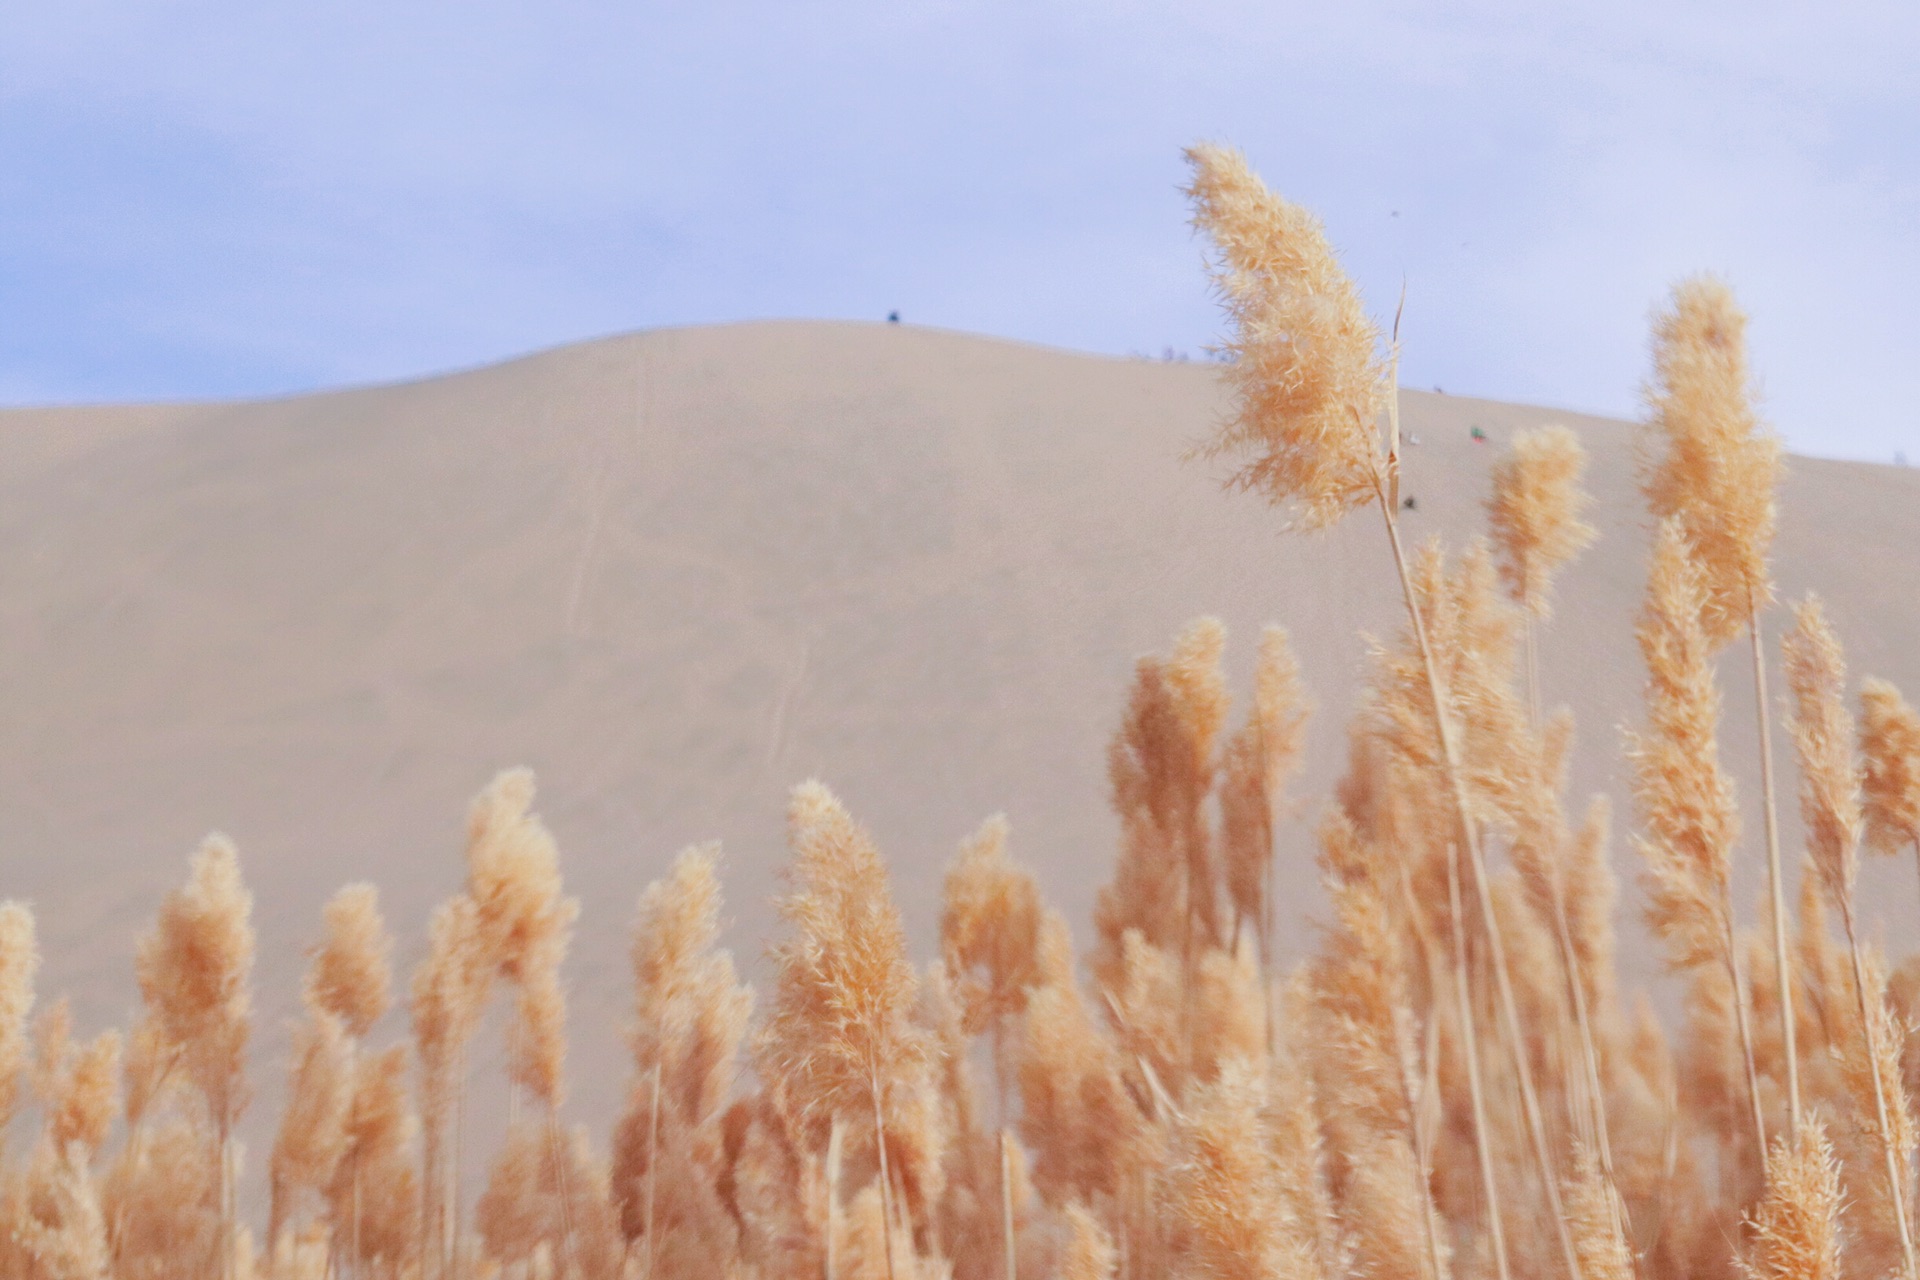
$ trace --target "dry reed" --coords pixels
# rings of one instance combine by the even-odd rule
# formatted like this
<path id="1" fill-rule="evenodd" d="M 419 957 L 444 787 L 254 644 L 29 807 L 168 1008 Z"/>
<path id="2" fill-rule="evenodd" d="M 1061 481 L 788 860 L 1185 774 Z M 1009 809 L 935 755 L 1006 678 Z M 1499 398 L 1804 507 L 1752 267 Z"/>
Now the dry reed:
<path id="1" fill-rule="evenodd" d="M 1687 987 L 1678 1040 L 1618 986 L 1605 806 L 1568 816 L 1572 720 L 1542 710 L 1533 637 L 1555 574 L 1586 541 L 1578 439 L 1559 431 L 1523 436 L 1492 482 L 1490 547 L 1405 549 L 1399 537 L 1395 363 L 1311 216 L 1267 191 L 1235 153 L 1196 147 L 1191 191 L 1230 320 L 1234 414 L 1207 451 L 1239 460 L 1233 479 L 1313 527 L 1378 501 L 1407 614 L 1400 636 L 1373 648 L 1367 696 L 1348 732 L 1349 764 L 1316 827 L 1330 917 L 1296 970 L 1283 974 L 1275 851 L 1289 845 L 1287 785 L 1309 751 L 1305 684 L 1282 631 L 1262 634 L 1249 707 L 1232 733 L 1223 626 L 1203 617 L 1136 668 L 1106 760 L 1121 844 L 1083 955 L 993 818 L 963 844 L 945 879 L 938 962 L 917 970 L 880 850 L 831 791 L 809 782 L 791 795 L 789 882 L 763 1015 L 723 948 L 717 849 L 687 849 L 643 892 L 632 935 L 631 1076 L 604 1153 L 584 1128 L 565 1126 L 566 954 L 576 912 L 524 770 L 497 776 L 470 809 L 464 881 L 430 916 L 401 1043 L 374 1044 L 391 998 L 390 945 L 371 886 L 349 886 L 325 906 L 270 1159 L 263 1246 L 236 1212 L 233 1125 L 246 1104 L 254 939 L 236 851 L 212 837 L 138 949 L 142 1012 L 130 1031 L 77 1039 L 63 1000 L 31 1022 L 38 955 L 31 911 L 0 903 L 0 1127 L 35 1131 L 0 1151 L 0 1275 L 28 1280 L 1056 1280 L 1426 1280 L 1571 1271 L 1585 1280 L 1864 1280 L 1912 1274 L 1918 962 L 1888 974 L 1865 938 L 1855 886 L 1857 849 L 1920 849 L 1920 720 L 1888 685 L 1868 682 L 1855 734 L 1837 636 L 1811 601 L 1782 643 L 1809 864 L 1791 950 L 1773 878 L 1767 938 L 1741 929 L 1731 891 L 1740 812 L 1720 755 L 1715 653 L 1744 628 L 1759 660 L 1779 457 L 1752 416 L 1738 313 L 1721 285 L 1688 283 L 1658 325 L 1652 410 L 1666 452 L 1646 470 L 1655 534 L 1637 636 L 1647 669 L 1645 725 L 1627 738 L 1650 928 Z M 493 994 L 510 993 L 501 1063 L 512 1101 L 483 1189 L 466 1195 L 469 1087 Z"/>

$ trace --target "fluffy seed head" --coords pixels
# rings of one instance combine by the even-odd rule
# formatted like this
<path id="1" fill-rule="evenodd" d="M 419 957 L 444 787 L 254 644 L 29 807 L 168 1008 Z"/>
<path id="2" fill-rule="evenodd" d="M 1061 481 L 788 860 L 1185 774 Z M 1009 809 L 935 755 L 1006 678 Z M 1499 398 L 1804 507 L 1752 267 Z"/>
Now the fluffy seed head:
<path id="1" fill-rule="evenodd" d="M 923 1072 L 930 1050 L 926 1035 L 912 1021 L 918 979 L 907 953 L 904 926 L 890 895 L 887 871 L 872 840 L 824 785 L 811 781 L 794 789 L 789 809 L 792 893 L 780 901 L 780 912 L 793 934 L 770 952 L 776 975 L 772 1009 L 760 1039 L 760 1062 L 787 1105 L 820 1142 L 836 1113 L 852 1119 L 871 1114 L 873 1092 L 879 1092 L 884 1112 Z"/>
<path id="2" fill-rule="evenodd" d="M 45 1128 L 54 1149 L 63 1152 L 76 1145 L 90 1157 L 100 1150 L 119 1111 L 119 1077 L 122 1047 L 120 1033 L 108 1029 L 80 1048 L 65 1066 L 55 1092 L 50 1096 Z"/>
<path id="3" fill-rule="evenodd" d="M 348 1145 L 347 1126 L 353 1102 L 354 1085 L 350 1044 L 341 1020 L 322 1010 L 315 1010 L 310 1021 L 296 1031 L 286 1104 L 271 1157 L 272 1211 L 268 1238 L 277 1240 L 301 1197 L 323 1193 Z"/>
<path id="4" fill-rule="evenodd" d="M 1060 1280 L 1112 1280 L 1118 1264 L 1118 1255 L 1111 1238 L 1091 1212 L 1079 1203 L 1070 1203 L 1064 1211 L 1068 1235 L 1059 1270 Z"/>
<path id="5" fill-rule="evenodd" d="M 1869 677 L 1862 684 L 1860 744 L 1866 842 L 1872 850 L 1888 855 L 1920 841 L 1920 717 L 1890 682 Z"/>
<path id="6" fill-rule="evenodd" d="M 1597 532 L 1581 518 L 1591 500 L 1580 486 L 1587 457 L 1575 433 L 1564 427 L 1553 426 L 1516 433 L 1508 456 L 1495 465 L 1488 513 L 1501 579 L 1511 598 L 1538 618 L 1549 615 L 1553 574 L 1594 541 Z"/>
<path id="7" fill-rule="evenodd" d="M 1269 191 L 1237 151 L 1202 143 L 1185 152 L 1193 173 L 1187 191 L 1194 207 L 1194 225 L 1209 236 L 1217 253 L 1211 268 L 1215 288 L 1233 330 L 1224 376 L 1236 395 L 1234 413 L 1203 452 L 1241 462 L 1230 484 L 1259 493 L 1308 528 L 1323 528 L 1371 500 L 1385 464 L 1377 424 L 1389 393 L 1377 329 L 1367 315 L 1355 285 L 1339 265 L 1315 216 Z"/>
<path id="8" fill-rule="evenodd" d="M 1840 1275 L 1840 1171 L 1821 1124 L 1811 1120 L 1803 1123 L 1797 1141 L 1782 1136 L 1776 1139 L 1767 1160 L 1767 1191 L 1749 1223 L 1754 1235 L 1751 1255 L 1741 1260 L 1741 1269 L 1750 1280 L 1833 1280 Z"/>
<path id="9" fill-rule="evenodd" d="M 1800 800 L 1810 859 L 1833 902 L 1850 912 L 1857 866 L 1857 850 L 1862 824 L 1857 772 L 1854 757 L 1854 721 L 1845 704 L 1845 669 L 1843 652 L 1817 598 L 1811 595 L 1794 609 L 1795 624 L 1782 638 L 1782 655 L 1790 697 L 1789 731 L 1801 773 Z"/>
<path id="10" fill-rule="evenodd" d="M 195 855 L 188 885 L 169 894 L 152 931 L 141 939 L 136 960 L 141 994 L 163 1039 L 181 1053 L 190 1079 L 223 1124 L 230 1121 L 246 1103 L 243 1064 L 251 1021 L 250 977 L 254 958 L 255 935 L 249 919 L 253 899 L 242 882 L 236 849 L 224 836 L 212 835 Z"/>
<path id="11" fill-rule="evenodd" d="M 1025 1007 L 1027 992 L 1041 980 L 1038 951 L 1043 909 L 1037 883 L 1029 872 L 1012 862 L 1006 852 L 1007 824 L 1003 815 L 988 819 L 962 847 L 946 874 L 940 932 L 946 970 L 955 977 L 963 1027 L 968 1034 L 980 1034 L 1000 1019 L 1018 1015 Z"/>
<path id="12" fill-rule="evenodd" d="M 1732 849 L 1739 832 L 1732 784 L 1718 763 L 1717 730 L 1720 705 L 1710 645 L 1703 623 L 1704 583 L 1678 520 L 1667 520 L 1656 537 L 1644 608 L 1636 632 L 1648 673 L 1646 731 L 1629 735 L 1627 749 L 1644 832 L 1636 841 L 1647 868 L 1648 916 L 1652 928 L 1667 944 L 1670 964 L 1689 968 L 1724 957 L 1730 925 L 1728 900 Z"/>
<path id="13" fill-rule="evenodd" d="M 26 904 L 8 900 L 0 903 L 0 1132 L 4 1129 L 17 1107 L 21 1077 L 28 1060 L 28 1018 L 32 1007 L 35 977 L 40 959 L 36 941 L 34 918 Z"/>
<path id="14" fill-rule="evenodd" d="M 1199 1280 L 1264 1280 L 1268 1277 L 1311 1277 L 1315 1271 L 1312 1236 L 1288 1211 L 1288 1199 L 1269 1140 L 1264 1114 L 1268 1101 L 1259 1069 L 1243 1060 L 1226 1064 L 1217 1080 L 1202 1088 L 1177 1126 L 1173 1165 L 1168 1175 L 1170 1209 L 1178 1229 L 1187 1242 L 1187 1274 Z"/>
<path id="15" fill-rule="evenodd" d="M 348 885 L 337 892 L 322 911 L 326 937 L 313 954 L 306 981 L 306 998 L 310 1003 L 340 1020 L 350 1035 L 363 1038 L 389 1007 L 391 996 L 391 941 L 379 912 L 377 891 L 371 884 Z"/>
<path id="16" fill-rule="evenodd" d="M 1271 625 L 1262 632 L 1253 706 L 1246 723 L 1232 738 L 1223 755 L 1219 790 L 1222 868 L 1228 897 L 1237 918 L 1261 923 L 1265 913 L 1266 880 L 1273 858 L 1273 827 L 1283 808 L 1286 784 L 1301 761 L 1311 706 L 1301 686 L 1299 669 L 1284 629 Z"/>
<path id="17" fill-rule="evenodd" d="M 1744 338 L 1746 319 L 1725 282 L 1705 276 L 1684 280 L 1673 289 L 1671 308 L 1656 316 L 1654 324 L 1654 374 L 1646 393 L 1652 431 L 1641 482 L 1654 516 L 1678 521 L 1701 571 L 1704 590 L 1703 621 L 1708 637 L 1719 646 L 1746 627 L 1750 611 L 1765 606 L 1773 598 L 1768 558 L 1776 520 L 1776 495 L 1781 473 L 1781 445 L 1759 422 L 1753 407 Z"/>

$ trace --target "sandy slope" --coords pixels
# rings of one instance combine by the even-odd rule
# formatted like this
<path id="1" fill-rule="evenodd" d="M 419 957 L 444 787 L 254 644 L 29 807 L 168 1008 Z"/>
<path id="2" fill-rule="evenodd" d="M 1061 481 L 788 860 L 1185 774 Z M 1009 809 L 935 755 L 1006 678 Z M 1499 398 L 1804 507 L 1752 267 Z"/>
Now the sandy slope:
<path id="1" fill-rule="evenodd" d="M 585 914 L 574 958 L 576 1111 L 608 1118 L 623 1088 L 624 934 L 638 890 L 688 841 L 725 841 L 736 947 L 752 955 L 770 926 L 785 788 L 810 774 L 827 779 L 878 835 L 924 942 L 951 847 L 986 814 L 1007 811 L 1017 847 L 1081 931 L 1113 846 L 1101 762 L 1133 660 L 1202 611 L 1226 618 L 1242 685 L 1259 623 L 1288 624 L 1320 703 L 1308 790 L 1320 793 L 1337 770 L 1364 630 L 1396 623 L 1384 546 L 1371 516 L 1318 540 L 1283 537 L 1268 513 L 1178 458 L 1223 409 L 1208 367 L 1113 361 L 909 328 L 782 322 L 621 337 L 409 385 L 243 404 L 5 412 L 0 433 L 0 894 L 32 898 L 44 927 L 47 991 L 71 991 L 83 1031 L 126 1015 L 134 938 L 206 829 L 229 831 L 245 854 L 264 940 L 256 1076 L 272 1102 L 300 959 L 325 894 L 351 878 L 377 879 L 410 961 L 431 903 L 458 885 L 464 803 L 498 766 L 532 764 Z M 1478 528 L 1489 463 L 1513 429 L 1555 419 L 1580 429 L 1595 457 L 1602 543 L 1571 573 L 1542 653 L 1545 689 L 1580 715 L 1579 787 L 1618 790 L 1617 728 L 1633 718 L 1640 675 L 1630 636 L 1645 547 L 1626 424 L 1410 391 L 1410 529 L 1462 539 Z M 1795 459 L 1785 505 L 1779 576 L 1790 594 L 1820 583 L 1860 669 L 1920 690 L 1920 473 Z M 1304 829 L 1284 833 L 1282 918 L 1301 923 L 1315 901 Z M 1911 867 L 1871 872 L 1894 941 L 1909 943 L 1917 916 Z M 1752 706 L 1734 681 L 1727 709 L 1743 747 Z M 1626 964 L 1645 977 L 1652 963 L 1631 940 Z"/>

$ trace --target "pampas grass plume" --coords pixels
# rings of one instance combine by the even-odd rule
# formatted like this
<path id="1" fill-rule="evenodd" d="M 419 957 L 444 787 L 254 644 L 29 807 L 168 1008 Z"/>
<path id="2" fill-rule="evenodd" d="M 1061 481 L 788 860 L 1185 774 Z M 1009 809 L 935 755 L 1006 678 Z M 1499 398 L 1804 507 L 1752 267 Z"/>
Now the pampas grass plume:
<path id="1" fill-rule="evenodd" d="M 220 1124 L 230 1125 L 246 1102 L 243 1058 L 251 1026 L 251 997 L 248 985 L 254 959 L 255 935 L 250 920 L 252 900 L 242 881 L 236 849 L 224 836 L 210 836 L 194 857 L 188 885 L 168 895 L 152 932 L 141 939 L 136 960 L 141 993 L 162 1037 L 182 1052 L 188 1074 Z"/>
<path id="2" fill-rule="evenodd" d="M 1039 890 L 1032 874 L 1013 862 L 1007 854 L 1008 825 L 1003 815 L 990 818 L 961 846 L 945 877 L 940 932 L 943 955 L 948 972 L 955 975 L 963 1028 L 975 1036 L 1024 1011 L 1027 992 L 1041 981 L 1038 950 L 1043 911 Z"/>
<path id="3" fill-rule="evenodd" d="M 1376 424 L 1387 398 L 1386 371 L 1379 356 L 1380 338 L 1354 284 L 1337 261 L 1316 217 L 1268 190 L 1237 151 L 1203 143 L 1187 150 L 1195 226 L 1209 237 L 1217 254 L 1211 269 L 1215 289 L 1234 329 L 1223 376 L 1235 393 L 1235 412 L 1203 452 L 1239 461 L 1232 483 L 1292 511 L 1302 527 L 1321 528 L 1374 499 L 1385 462 Z"/>
<path id="4" fill-rule="evenodd" d="M 101 1149 L 120 1110 L 120 1079 L 122 1040 L 118 1032 L 110 1029 L 102 1032 L 74 1053 L 61 1074 L 54 1092 L 49 1097 L 45 1126 L 54 1150 L 64 1152 L 76 1145 L 89 1156 Z"/>
<path id="5" fill-rule="evenodd" d="M 1703 576 L 1703 626 L 1713 643 L 1722 645 L 1748 626 L 1750 614 L 1773 598 L 1768 560 L 1774 531 L 1782 446 L 1759 422 L 1754 410 L 1745 347 L 1746 318 L 1724 281 L 1705 275 L 1676 284 L 1669 309 L 1656 316 L 1654 324 L 1654 375 L 1646 393 L 1652 421 L 1651 452 L 1643 466 L 1643 488 L 1656 518 L 1677 520 Z"/>
<path id="6" fill-rule="evenodd" d="M 275 1247 L 303 1196 L 319 1196 L 330 1183 L 349 1142 L 347 1127 L 353 1103 L 354 1087 L 351 1048 L 342 1020 L 318 1009 L 296 1032 L 286 1101 L 270 1160 L 272 1199 L 267 1241 Z"/>
<path id="7" fill-rule="evenodd" d="M 1794 608 L 1794 625 L 1780 641 L 1790 700 L 1788 729 L 1800 767 L 1802 812 L 1810 860 L 1832 902 L 1850 913 L 1857 873 L 1857 851 L 1863 823 L 1854 753 L 1855 723 L 1846 708 L 1844 655 L 1818 599 L 1811 595 Z"/>
<path id="8" fill-rule="evenodd" d="M 1797 1140 L 1778 1137 L 1767 1159 L 1767 1192 L 1750 1220 L 1753 1239 L 1750 1255 L 1740 1260 L 1742 1272 L 1751 1280 L 1836 1280 L 1840 1273 L 1840 1172 L 1823 1129 L 1817 1121 L 1803 1124 Z"/>
<path id="9" fill-rule="evenodd" d="M 1553 426 L 1522 431 L 1513 436 L 1510 454 L 1495 465 L 1488 515 L 1501 578 L 1510 596 L 1534 617 L 1549 617 L 1554 573 L 1593 541 L 1597 531 L 1581 517 L 1590 500 L 1580 486 L 1587 458 L 1576 434 L 1563 426 Z"/>
<path id="10" fill-rule="evenodd" d="M 1094 1215 L 1081 1204 L 1071 1202 L 1063 1212 L 1067 1227 L 1067 1238 L 1059 1269 L 1059 1280 L 1112 1280 L 1118 1264 L 1118 1255 L 1111 1238 Z"/>
<path id="11" fill-rule="evenodd" d="M 794 934 L 771 951 L 777 976 L 768 1020 L 761 1037 L 761 1056 L 789 1102 L 824 1139 L 827 1120 L 837 1112 L 854 1119 L 865 1109 L 878 1072 L 880 1089 L 913 1075 L 930 1053 L 925 1034 L 911 1021 L 919 981 L 907 954 L 904 927 L 890 896 L 886 868 L 870 838 L 824 785 L 811 781 L 795 789 L 788 809 L 794 892 L 780 901 L 780 912 Z"/>
<path id="12" fill-rule="evenodd" d="M 1649 677 L 1645 696 L 1649 722 L 1646 732 L 1628 735 L 1627 750 L 1644 833 L 1636 840 L 1647 867 L 1648 919 L 1654 933 L 1666 943 L 1669 963 L 1684 969 L 1726 958 L 1731 934 L 1730 880 L 1732 850 L 1739 833 L 1732 783 L 1719 764 L 1717 741 L 1720 702 L 1704 620 L 1705 586 L 1680 523 L 1670 519 L 1658 529 L 1649 573 L 1646 602 L 1636 631 Z"/>
<path id="13" fill-rule="evenodd" d="M 1264 1114 L 1269 1101 L 1259 1067 L 1241 1058 L 1227 1064 L 1215 1081 L 1201 1088 L 1176 1128 L 1172 1167 L 1166 1175 L 1171 1214 L 1186 1246 L 1183 1273 L 1198 1280 L 1264 1280 L 1268 1277 L 1315 1276 L 1315 1224 L 1302 1222 L 1288 1212 L 1291 1198 L 1281 1181 L 1282 1168 L 1271 1149 Z"/>
<path id="14" fill-rule="evenodd" d="M 377 890 L 370 883 L 348 885 L 337 892 L 323 908 L 324 940 L 314 953 L 307 974 L 305 995 L 308 1002 L 341 1021 L 349 1035 L 360 1038 L 385 1014 L 391 1002 L 391 941 L 379 911 Z"/>
<path id="15" fill-rule="evenodd" d="M 0 902 L 0 1148 L 4 1148 L 4 1132 L 17 1107 L 22 1077 L 29 1057 L 28 1020 L 34 997 L 34 979 L 40 960 L 36 939 L 34 918 L 28 906 L 14 901 Z"/>
<path id="16" fill-rule="evenodd" d="M 1861 782 L 1864 804 L 1865 836 L 1869 848 L 1886 855 L 1912 844 L 1920 845 L 1920 717 L 1890 682 L 1870 677 L 1863 682 L 1860 697 L 1861 709 L 1860 752 L 1864 763 Z"/>

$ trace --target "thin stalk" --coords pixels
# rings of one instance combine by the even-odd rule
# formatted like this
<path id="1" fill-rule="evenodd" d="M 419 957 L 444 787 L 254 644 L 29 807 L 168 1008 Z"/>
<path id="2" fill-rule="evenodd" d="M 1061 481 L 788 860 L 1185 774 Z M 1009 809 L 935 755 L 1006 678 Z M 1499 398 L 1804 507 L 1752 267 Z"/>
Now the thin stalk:
<path id="1" fill-rule="evenodd" d="M 1875 1021 L 1870 1015 L 1861 947 L 1858 940 L 1853 902 L 1849 893 L 1841 904 L 1843 925 L 1848 939 L 1857 1004 L 1865 1039 L 1874 1091 L 1878 1126 L 1886 1167 L 1890 1200 L 1892 1204 L 1903 1257 L 1903 1276 L 1910 1280 L 1920 1275 L 1916 1267 L 1915 1249 L 1909 1224 L 1902 1161 L 1895 1149 L 1880 1066 L 1879 1039 Z"/>
<path id="2" fill-rule="evenodd" d="M 1752 1035 L 1749 1017 L 1749 999 L 1738 960 L 1737 944 L 1729 915 L 1724 945 L 1738 1032 L 1741 1040 L 1751 1113 L 1755 1129 L 1758 1158 L 1764 1163 L 1768 1149 L 1765 1119 L 1760 1097 L 1757 1068 L 1752 1046 Z"/>
<path id="3" fill-rule="evenodd" d="M 1542 718 L 1536 631 L 1533 612 L 1522 604 L 1524 647 L 1525 681 L 1531 724 L 1536 733 L 1540 731 Z"/>
<path id="4" fill-rule="evenodd" d="M 1004 1046 L 1005 1028 L 1005 1016 L 996 1012 L 992 1023 L 991 1050 L 995 1084 L 995 1114 L 996 1126 L 1004 1130 L 1007 1122 L 1007 1075 Z"/>
<path id="5" fill-rule="evenodd" d="M 1017 1280 L 1017 1255 L 1015 1225 L 1015 1209 L 1012 1184 L 1013 1161 L 1011 1137 L 1003 1127 L 1000 1132 L 1000 1171 L 1005 1269 L 1005 1280 Z"/>
<path id="6" fill-rule="evenodd" d="M 556 1109 L 550 1104 L 546 1107 L 545 1126 L 550 1158 L 553 1164 L 555 1179 L 558 1186 L 562 1235 L 561 1242 L 562 1275 L 574 1275 L 571 1181 L 564 1157 L 563 1141 L 559 1129 Z"/>
<path id="7" fill-rule="evenodd" d="M 1419 1093 L 1413 1075 L 1413 1065 L 1403 1052 L 1400 1056 L 1402 1096 L 1408 1119 L 1409 1145 L 1414 1155 L 1416 1188 L 1421 1205 L 1430 1280 L 1440 1280 L 1440 1236 L 1430 1183 L 1432 1164 L 1429 1142 L 1419 1115 Z M 1395 1018 L 1400 1035 L 1411 1041 L 1411 1033 L 1404 1027 L 1407 1011 L 1396 1007 Z"/>
<path id="8" fill-rule="evenodd" d="M 124 1238 L 125 1226 L 125 1201 L 116 1206 L 113 1220 L 108 1226 L 109 1274 L 117 1266 Z M 143 1155 L 141 1151 L 146 1113 L 142 1112 L 139 1122 L 129 1124 L 122 1160 L 128 1168 L 137 1171 Z M 160 1097 L 180 1060 L 178 1050 L 169 1055 L 166 1063 L 159 1073 L 152 1091 L 152 1097 L 156 1099 Z"/>
<path id="9" fill-rule="evenodd" d="M 1524 1113 L 1540 1174 L 1541 1184 L 1571 1277 L 1580 1280 L 1582 1271 L 1563 1207 L 1556 1170 L 1551 1156 L 1507 963 L 1503 937 L 1496 917 L 1485 857 L 1471 810 L 1450 718 L 1447 714 L 1437 664 L 1419 607 L 1384 478 L 1376 474 L 1374 481 L 1406 607 L 1428 681 L 1443 764 L 1472 871 L 1478 904 L 1487 936 L 1508 1047 L 1520 1088 Z"/>
<path id="10" fill-rule="evenodd" d="M 869 1061 L 870 1094 L 874 1120 L 883 1216 L 883 1245 L 886 1255 L 888 1280 L 895 1280 L 893 1237 L 893 1220 L 890 1172 L 879 1086 L 877 1061 L 870 1050 Z"/>
<path id="11" fill-rule="evenodd" d="M 1277 1056 L 1279 1023 L 1277 1004 L 1279 987 L 1274 978 L 1272 958 L 1273 914 L 1273 876 L 1277 851 L 1274 847 L 1274 833 L 1270 822 L 1269 841 L 1269 855 L 1261 874 L 1260 933 L 1263 990 L 1265 994 L 1264 1006 L 1267 1028 L 1267 1045 L 1270 1058 Z"/>
<path id="12" fill-rule="evenodd" d="M 1183 877 L 1186 901 L 1184 914 L 1181 965 L 1181 982 L 1180 1033 L 1183 1069 L 1191 1076 L 1195 1068 L 1192 1004 L 1192 994 L 1194 983 L 1194 913 L 1195 889 L 1191 848 L 1183 850 Z"/>
<path id="13" fill-rule="evenodd" d="M 1468 1076 L 1477 1158 L 1487 1210 L 1490 1235 L 1498 1280 L 1509 1280 L 1510 1275 L 1497 1180 L 1492 1158 L 1474 1016 L 1466 964 L 1457 846 L 1448 844 L 1448 870 L 1451 905 L 1452 965 L 1458 1014 L 1461 1026 Z"/>
<path id="14" fill-rule="evenodd" d="M 1611 1149 L 1608 1115 L 1597 1050 L 1582 972 L 1567 916 L 1563 883 L 1557 874 L 1564 865 L 1563 861 L 1549 878 L 1555 930 L 1570 991 L 1592 1115 L 1595 1143 L 1603 1175 L 1613 1192 L 1611 1199 L 1624 1212 L 1624 1199 L 1619 1196 Z M 1522 606 L 1526 687 L 1531 727 L 1538 736 L 1542 722 L 1536 621 L 1533 611 Z"/>
<path id="15" fill-rule="evenodd" d="M 650 1280 L 653 1274 L 655 1251 L 655 1225 L 657 1172 L 659 1152 L 659 1126 L 661 1083 L 661 1064 L 656 1062 L 652 1075 L 649 1132 L 647 1189 L 645 1211 L 646 1248 L 644 1276 Z M 835 1127 L 832 1139 L 837 1140 L 839 1130 Z"/>
<path id="16" fill-rule="evenodd" d="M 235 1235 L 233 1204 L 234 1198 L 231 1132 L 231 1120 L 227 1108 L 223 1106 L 218 1125 L 221 1223 L 219 1237 L 221 1253 L 220 1274 L 224 1280 L 233 1280 Z"/>
<path id="17" fill-rule="evenodd" d="M 460 1255 L 460 1207 L 462 1200 L 462 1164 L 464 1140 L 466 1063 L 466 1047 L 462 1045 L 458 1054 L 458 1087 L 456 1092 L 452 1160 L 449 1165 L 447 1181 L 448 1197 L 443 1210 L 443 1248 L 446 1252 L 445 1271 L 458 1276 Z"/>
<path id="18" fill-rule="evenodd" d="M 1914 848 L 1916 869 L 1920 871 L 1920 830 L 1908 831 L 1908 837 Z"/>
<path id="19" fill-rule="evenodd" d="M 1749 589 L 1749 631 L 1758 725 L 1773 937 L 1779 992 L 1779 1014 L 1787 1076 L 1790 1134 L 1797 1143 L 1801 1120 L 1801 1106 L 1791 965 L 1789 959 L 1783 872 L 1778 829 L 1776 790 L 1770 740 L 1770 715 L 1758 605 Z"/>
<path id="20" fill-rule="evenodd" d="M 824 1265 L 824 1280 L 837 1280 L 837 1247 L 839 1211 L 839 1187 L 844 1139 L 844 1129 L 840 1118 L 837 1114 L 832 1118 L 826 1160 L 827 1225 Z"/>

